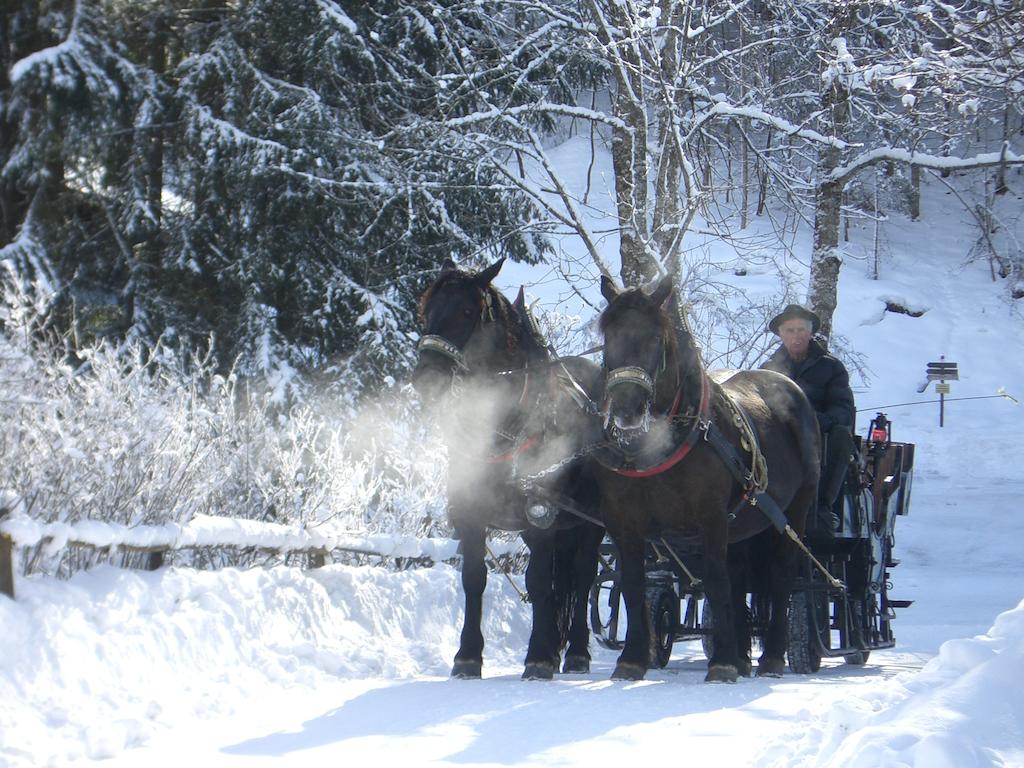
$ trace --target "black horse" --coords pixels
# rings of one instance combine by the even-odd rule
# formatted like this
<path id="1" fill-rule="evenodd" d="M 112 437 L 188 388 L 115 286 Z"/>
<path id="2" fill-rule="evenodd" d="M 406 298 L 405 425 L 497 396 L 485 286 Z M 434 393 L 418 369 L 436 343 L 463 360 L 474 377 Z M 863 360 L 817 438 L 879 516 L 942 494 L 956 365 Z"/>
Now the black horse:
<path id="1" fill-rule="evenodd" d="M 788 524 L 799 537 L 814 499 L 819 475 L 819 437 L 814 411 L 799 387 L 785 377 L 769 371 L 740 371 L 720 384 L 711 379 L 702 366 L 696 344 L 677 311 L 670 314 L 662 306 L 673 291 L 670 277 L 663 279 L 650 296 L 639 289 L 619 291 L 609 279 L 602 278 L 602 293 L 609 302 L 599 321 L 605 340 L 605 447 L 596 454 L 602 466 L 598 470 L 602 518 L 619 550 L 628 625 L 626 639 L 612 678 L 641 680 L 648 666 L 649 630 L 645 608 L 644 537 L 666 530 L 698 535 L 704 553 L 703 587 L 713 615 L 713 646 L 706 682 L 732 681 L 751 672 L 746 586 L 749 571 L 757 570 L 759 602 L 769 604 L 769 619 L 756 674 L 779 677 L 784 669 L 790 584 L 798 561 L 796 546 L 780 532 Z M 750 562 L 768 563 L 766 568 L 749 569 Z"/>
<path id="2" fill-rule="evenodd" d="M 525 305 L 521 290 L 514 306 L 490 284 L 504 262 L 500 260 L 477 274 L 466 273 L 447 261 L 436 281 L 421 297 L 420 312 L 425 331 L 412 381 L 424 403 L 439 413 L 449 454 L 448 487 L 449 518 L 461 543 L 465 613 L 460 645 L 452 670 L 453 677 L 476 678 L 482 675 L 482 597 L 486 583 L 485 544 L 488 527 L 520 532 L 531 553 L 525 580 L 533 614 L 533 626 L 525 663 L 523 679 L 552 679 L 567 640 L 563 672 L 588 672 L 590 661 L 586 598 L 595 576 L 602 527 L 587 520 L 597 520 L 596 484 L 585 460 L 577 458 L 588 430 L 601 429 L 598 417 L 585 409 L 590 399 L 579 383 L 592 390 L 600 385 L 599 366 L 582 359 L 553 360 Z"/>

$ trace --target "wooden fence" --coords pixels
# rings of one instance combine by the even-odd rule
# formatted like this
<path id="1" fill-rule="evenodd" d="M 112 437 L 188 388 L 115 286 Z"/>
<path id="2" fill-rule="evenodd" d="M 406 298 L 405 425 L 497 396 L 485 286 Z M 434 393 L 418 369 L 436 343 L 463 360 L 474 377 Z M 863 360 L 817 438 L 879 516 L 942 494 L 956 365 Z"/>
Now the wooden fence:
<path id="1" fill-rule="evenodd" d="M 132 553 L 147 553 L 154 556 L 148 560 L 150 568 L 160 567 L 164 553 L 205 547 L 256 551 L 284 555 L 307 555 L 314 568 L 323 565 L 329 555 L 340 553 L 370 556 L 425 565 L 451 560 L 457 557 L 457 540 L 387 535 L 363 535 L 340 532 L 330 532 L 258 521 L 200 516 L 184 525 L 173 524 L 129 527 L 86 520 L 76 524 L 44 523 L 26 518 L 9 516 L 7 510 L 0 509 L 0 594 L 15 597 L 15 565 L 18 549 L 42 545 L 57 551 L 73 546 L 103 551 L 117 550 Z M 520 548 L 512 542 L 502 542 L 496 548 L 500 556 L 513 556 Z"/>

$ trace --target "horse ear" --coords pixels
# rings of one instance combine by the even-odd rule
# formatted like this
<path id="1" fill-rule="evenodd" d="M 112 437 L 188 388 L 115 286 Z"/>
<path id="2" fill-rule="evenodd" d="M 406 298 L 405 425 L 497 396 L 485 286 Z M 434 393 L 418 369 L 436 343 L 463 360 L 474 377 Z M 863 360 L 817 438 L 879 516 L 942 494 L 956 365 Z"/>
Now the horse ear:
<path id="1" fill-rule="evenodd" d="M 673 280 L 671 275 L 665 275 L 659 282 L 650 296 L 651 300 L 655 305 L 660 307 L 672 293 L 673 287 Z"/>
<path id="2" fill-rule="evenodd" d="M 446 258 L 441 266 L 441 273 L 442 275 L 449 272 L 457 270 L 457 266 L 451 258 Z"/>
<path id="3" fill-rule="evenodd" d="M 521 285 L 514 303 L 514 307 L 520 315 L 524 314 L 526 310 L 524 287 Z"/>
<path id="4" fill-rule="evenodd" d="M 478 286 L 483 288 L 489 285 L 499 272 L 506 258 L 502 257 L 485 269 L 477 274 L 474 279 Z"/>
<path id="5" fill-rule="evenodd" d="M 614 301 L 621 293 L 612 280 L 602 273 L 600 280 L 601 284 L 600 287 L 602 295 L 610 303 Z"/>

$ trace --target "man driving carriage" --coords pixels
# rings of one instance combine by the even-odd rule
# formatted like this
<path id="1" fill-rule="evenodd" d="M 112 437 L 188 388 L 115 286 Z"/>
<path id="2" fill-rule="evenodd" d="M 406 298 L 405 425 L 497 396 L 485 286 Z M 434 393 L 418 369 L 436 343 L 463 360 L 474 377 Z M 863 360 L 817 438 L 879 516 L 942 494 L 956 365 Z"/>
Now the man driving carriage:
<path id="1" fill-rule="evenodd" d="M 825 446 L 816 517 L 819 530 L 830 533 L 838 527 L 838 518 L 833 511 L 834 504 L 842 488 L 853 447 L 852 431 L 854 426 L 855 408 L 847 370 L 841 361 L 829 354 L 814 336 L 821 323 L 816 314 L 797 304 L 791 304 L 769 322 L 769 329 L 780 337 L 782 344 L 761 367 L 786 375 L 797 383 L 807 396 L 815 410 Z"/>

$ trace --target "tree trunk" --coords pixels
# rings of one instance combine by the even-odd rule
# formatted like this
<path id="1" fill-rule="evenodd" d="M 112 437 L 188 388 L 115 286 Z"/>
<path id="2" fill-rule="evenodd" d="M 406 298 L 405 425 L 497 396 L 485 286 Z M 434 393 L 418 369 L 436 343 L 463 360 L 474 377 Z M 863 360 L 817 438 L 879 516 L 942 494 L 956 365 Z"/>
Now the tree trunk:
<path id="1" fill-rule="evenodd" d="M 995 179 L 995 195 L 1001 195 L 1006 194 L 1009 190 L 1006 178 L 1007 165 L 1005 162 L 1000 164 L 997 168 Z M 1008 149 L 1010 136 L 1010 108 L 1008 101 L 1003 112 L 1002 137 L 1003 147 Z"/>
<path id="2" fill-rule="evenodd" d="M 613 112 L 626 126 L 612 129 L 612 158 L 620 239 L 621 277 L 624 285 L 639 285 L 658 274 L 658 267 L 650 256 L 647 247 L 648 236 L 647 213 L 648 181 L 647 156 L 647 118 L 645 99 L 643 63 L 633 41 L 623 38 L 609 39 L 608 35 L 603 35 L 603 41 L 612 51 L 616 90 L 613 101 Z M 591 3 L 597 18 L 605 12 L 616 29 L 628 29 L 627 10 L 614 4 L 603 10 L 595 3 Z"/>
<path id="3" fill-rule="evenodd" d="M 635 134 L 646 132 L 637 130 L 631 131 L 617 128 L 613 130 L 612 153 L 620 240 L 621 276 L 624 285 L 629 286 L 641 284 L 657 273 L 657 269 L 651 264 L 645 249 L 644 203 L 646 196 L 646 174 L 643 168 L 637 166 L 637 161 L 644 162 L 644 157 L 637 158 L 638 146 L 644 147 L 645 139 Z M 617 107 L 617 115 L 629 121 L 627 116 L 629 109 L 625 106 L 625 113 Z"/>
<path id="4" fill-rule="evenodd" d="M 652 241 L 655 252 L 667 270 L 672 271 L 681 236 L 688 223 L 688 216 L 681 204 L 683 157 L 675 138 L 675 122 L 679 107 L 671 90 L 665 87 L 652 95 L 656 117 L 657 134 L 653 139 L 657 145 L 658 165 L 654 193 L 652 229 Z M 678 4 L 669 4 L 662 1 L 663 16 L 668 22 L 666 29 L 660 64 L 662 84 L 676 82 L 685 41 L 680 38 L 679 31 L 683 26 Z"/>
<path id="5" fill-rule="evenodd" d="M 814 239 L 809 281 L 808 302 L 821 321 L 820 334 L 827 339 L 831 333 L 833 316 L 837 303 L 837 287 L 841 261 L 839 248 L 840 219 L 842 183 L 826 183 L 820 185 L 817 191 L 815 206 Z"/>
<path id="6" fill-rule="evenodd" d="M 813 249 L 811 258 L 808 300 L 811 308 L 821 320 L 820 333 L 827 341 L 831 334 L 833 316 L 837 305 L 837 289 L 841 260 L 839 245 L 841 218 L 841 204 L 845 181 L 819 181 L 816 195 Z M 842 136 L 848 120 L 849 111 L 848 93 L 836 81 L 823 95 L 823 105 L 830 113 L 832 120 L 832 136 Z M 841 163 L 841 151 L 833 146 L 827 146 L 819 151 L 818 180 L 826 179 Z"/>
<path id="7" fill-rule="evenodd" d="M 152 113 L 148 124 L 140 126 L 134 138 L 134 154 L 139 158 L 138 165 L 139 186 L 143 192 L 146 214 L 137 231 L 132 233 L 134 258 L 131 263 L 131 279 L 122 296 L 126 323 L 142 325 L 152 335 L 158 335 L 161 329 L 153 327 L 154 319 L 146 310 L 146 300 L 152 298 L 156 292 L 154 285 L 158 280 L 164 245 L 162 207 L 164 181 L 165 137 L 162 125 L 167 116 L 163 113 L 164 105 L 160 105 Z M 149 69 L 159 80 L 165 76 L 168 62 L 166 21 L 161 18 L 154 18 L 147 39 L 146 59 Z"/>
<path id="8" fill-rule="evenodd" d="M 910 217 L 912 221 L 919 221 L 921 214 L 921 167 L 915 164 L 911 166 L 910 195 L 909 205 L 910 207 Z"/>
<path id="9" fill-rule="evenodd" d="M 749 186 L 750 167 L 749 154 L 749 148 L 746 141 L 742 141 L 741 178 L 741 200 L 740 204 L 741 212 L 741 217 L 740 228 L 744 230 L 748 227 Z"/>
<path id="10" fill-rule="evenodd" d="M 764 215 L 767 199 L 767 191 L 768 185 L 769 169 L 761 164 L 760 160 L 756 160 L 756 169 L 759 187 L 756 214 L 758 216 Z M 772 146 L 773 134 L 772 127 L 769 127 L 766 138 L 765 147 L 766 156 L 771 153 Z"/>

